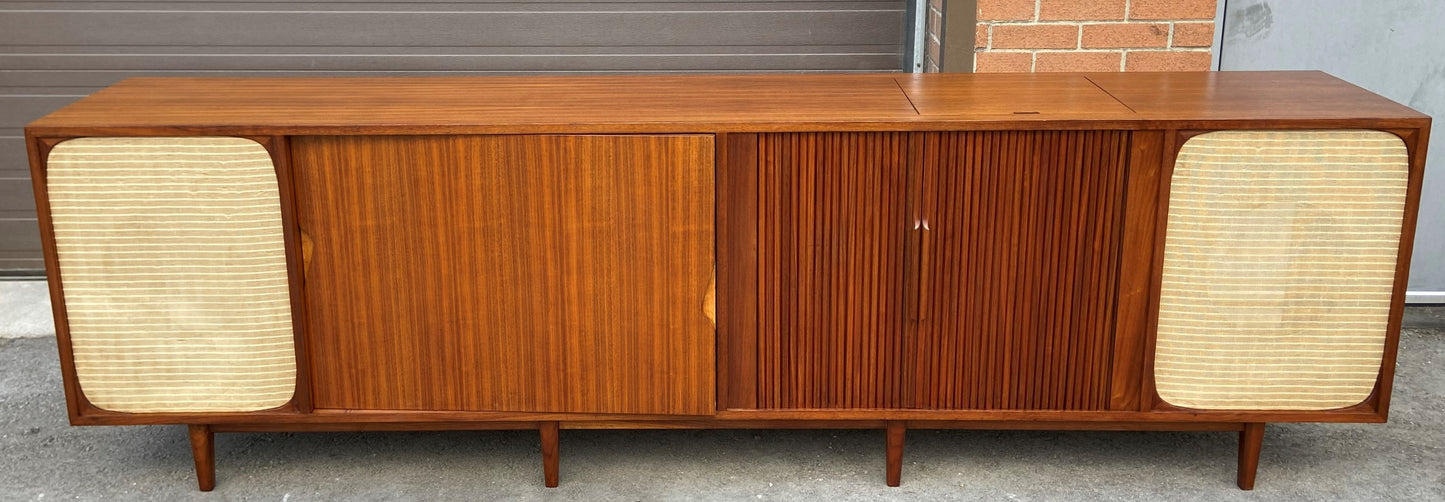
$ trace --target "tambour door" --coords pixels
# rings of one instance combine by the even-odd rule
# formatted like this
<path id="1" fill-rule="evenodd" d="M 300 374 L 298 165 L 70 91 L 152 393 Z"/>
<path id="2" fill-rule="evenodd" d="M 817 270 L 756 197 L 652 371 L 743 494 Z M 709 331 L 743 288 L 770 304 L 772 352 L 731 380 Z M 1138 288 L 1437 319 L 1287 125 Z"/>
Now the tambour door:
<path id="1" fill-rule="evenodd" d="M 713 270 L 713 137 L 680 134 L 676 136 L 482 136 L 300 137 L 293 139 L 299 222 L 310 251 L 305 266 L 312 378 L 316 408 L 690 414 L 710 413 L 714 407 L 714 346 L 712 326 L 703 309 Z"/>
<path id="2" fill-rule="evenodd" d="M 757 135 L 757 274 L 756 407 L 761 408 L 864 408 L 1101 410 L 1109 405 L 1114 300 L 1119 264 L 1128 133 L 1119 131 L 769 134 Z"/>
<path id="3" fill-rule="evenodd" d="M 905 254 L 910 135 L 906 133 L 791 133 L 757 135 L 755 164 L 758 171 L 756 406 L 760 408 L 896 408 L 903 405 L 898 390 L 903 374 Z"/>
<path id="4" fill-rule="evenodd" d="M 1010 409 L 1099 410 L 1108 408 L 1114 305 L 1122 232 L 1124 171 L 1129 135 L 1121 131 L 993 131 L 925 134 L 919 211 L 919 294 L 914 310 L 918 327 L 908 347 L 909 375 L 906 385 L 910 407 L 929 409 Z"/>

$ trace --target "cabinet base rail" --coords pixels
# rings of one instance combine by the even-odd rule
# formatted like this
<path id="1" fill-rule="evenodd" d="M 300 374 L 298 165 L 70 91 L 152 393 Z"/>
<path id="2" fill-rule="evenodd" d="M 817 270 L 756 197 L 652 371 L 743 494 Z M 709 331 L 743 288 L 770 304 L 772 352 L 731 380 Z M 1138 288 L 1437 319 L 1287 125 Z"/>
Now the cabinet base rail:
<path id="1" fill-rule="evenodd" d="M 195 465 L 198 486 L 201 491 L 212 491 L 216 485 L 214 435 L 218 432 L 310 432 L 486 430 L 538 430 L 542 457 L 544 486 L 557 487 L 560 481 L 559 443 L 560 429 L 697 429 L 701 428 L 730 429 L 882 429 L 885 433 L 886 456 L 885 481 L 888 487 L 901 486 L 904 445 L 908 429 L 1092 430 L 1209 431 L 1238 431 L 1239 437 L 1237 484 L 1241 490 L 1253 490 L 1265 427 L 1265 423 L 1158 423 L 1043 422 L 1037 423 L 1002 422 L 972 423 L 966 425 L 989 425 L 993 427 L 967 427 L 934 421 L 823 421 L 802 423 L 795 421 L 767 421 L 708 423 L 681 421 L 675 423 L 659 422 L 546 422 L 424 423 L 212 424 L 188 424 L 188 434 Z"/>

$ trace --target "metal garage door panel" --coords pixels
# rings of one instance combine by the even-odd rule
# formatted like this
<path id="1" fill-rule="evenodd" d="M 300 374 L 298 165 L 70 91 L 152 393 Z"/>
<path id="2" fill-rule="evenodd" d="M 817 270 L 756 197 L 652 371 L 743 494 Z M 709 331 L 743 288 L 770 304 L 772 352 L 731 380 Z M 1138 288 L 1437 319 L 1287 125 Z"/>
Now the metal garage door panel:
<path id="1" fill-rule="evenodd" d="M 117 75 L 154 75 L 154 71 L 210 73 L 216 70 L 247 70 L 249 75 L 260 63 L 265 62 L 261 75 L 306 72 L 313 74 L 315 67 L 331 72 L 378 71 L 378 72 L 446 72 L 449 74 L 490 74 L 499 72 L 632 72 L 799 70 L 800 69 L 859 69 L 876 70 L 898 64 L 898 54 L 876 52 L 881 49 L 872 46 L 795 47 L 794 45 L 732 48 L 732 54 L 711 54 L 702 52 L 705 48 L 608 48 L 573 51 L 577 54 L 537 54 L 539 48 L 442 50 L 427 48 L 390 51 L 392 54 L 255 54 L 181 53 L 171 55 L 91 54 L 59 58 L 52 54 L 0 55 L 0 67 L 32 69 L 29 73 L 44 75 L 45 71 L 84 69 L 90 74 L 76 78 L 70 75 L 52 75 L 48 78 L 52 83 L 57 76 L 67 85 L 102 86 L 117 79 Z M 618 71 L 619 59 L 627 59 L 627 71 Z M 787 51 L 808 50 L 816 53 L 790 54 Z M 852 53 L 829 53 L 824 51 L 854 50 Z M 478 53 L 481 50 L 491 49 L 492 53 Z"/>
<path id="2" fill-rule="evenodd" d="M 750 34 L 747 45 L 858 44 L 897 34 L 901 25 L 884 28 L 873 22 L 878 12 L 859 11 L 831 14 L 828 22 L 856 29 L 800 30 L 818 20 L 818 13 L 778 11 L 722 12 L 497 12 L 493 11 L 363 12 L 285 11 L 261 12 L 195 12 L 173 11 L 122 12 L 70 12 L 36 11 L 7 14 L 0 24 L 0 43 L 36 45 L 82 44 L 87 45 L 206 45 L 223 39 L 228 45 L 351 46 L 505 46 L 536 45 L 543 34 L 548 46 L 737 45 L 739 30 Z M 52 28 L 61 25 L 68 27 L 63 31 Z"/>
<path id="3" fill-rule="evenodd" d="M 250 2 L 195 0 L 166 2 L 65 0 L 0 3 L 0 194 L 8 199 L 0 205 L 0 270 L 38 269 L 41 265 L 36 224 L 28 196 L 12 201 L 12 195 L 30 193 L 21 137 L 22 125 L 96 90 L 132 76 L 330 76 L 638 73 L 842 71 L 898 71 L 903 65 L 906 1 L 596 2 L 462 1 L 395 0 L 388 2 Z"/>

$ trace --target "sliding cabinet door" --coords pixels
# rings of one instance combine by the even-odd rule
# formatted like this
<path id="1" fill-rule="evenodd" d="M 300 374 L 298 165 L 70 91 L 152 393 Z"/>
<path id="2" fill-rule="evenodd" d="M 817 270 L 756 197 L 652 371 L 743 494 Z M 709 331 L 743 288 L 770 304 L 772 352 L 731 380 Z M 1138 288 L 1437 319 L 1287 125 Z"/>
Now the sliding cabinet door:
<path id="1" fill-rule="evenodd" d="M 311 249 L 305 265 L 309 342 L 315 407 L 349 409 L 704 414 L 714 410 L 714 340 L 712 326 L 703 308 L 713 268 L 713 137 L 692 136 L 496 136 L 304 137 L 293 140 L 299 223 Z"/>

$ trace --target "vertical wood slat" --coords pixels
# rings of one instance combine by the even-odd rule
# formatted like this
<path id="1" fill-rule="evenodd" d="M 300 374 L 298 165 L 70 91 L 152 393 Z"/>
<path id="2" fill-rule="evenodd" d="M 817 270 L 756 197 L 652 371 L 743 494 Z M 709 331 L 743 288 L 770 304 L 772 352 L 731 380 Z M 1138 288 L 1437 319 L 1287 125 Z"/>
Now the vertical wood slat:
<path id="1" fill-rule="evenodd" d="M 759 135 L 757 151 L 759 162 L 759 276 L 758 407 L 767 408 L 1107 409 L 1112 395 L 1113 309 L 1123 232 L 1123 196 L 1099 197 L 1122 189 L 1129 136 L 1121 131 L 1097 132 L 997 132 L 920 134 L 915 144 L 905 135 L 867 133 Z M 907 169 L 909 155 L 923 158 L 923 169 Z M 888 293 L 890 287 L 903 286 L 904 293 Z M 916 287 L 907 277 L 919 274 Z"/>
<path id="2" fill-rule="evenodd" d="M 790 133 L 758 135 L 759 197 L 758 265 L 760 278 L 757 405 L 762 408 L 901 408 L 903 296 L 908 134 L 902 133 Z"/>
<path id="3" fill-rule="evenodd" d="M 1122 235 L 1124 166 L 1128 148 L 1128 133 L 1117 131 L 1046 131 L 935 133 L 925 140 L 923 210 L 932 234 L 923 239 L 922 259 L 936 265 L 922 268 L 920 317 L 915 352 L 907 355 L 909 381 L 905 383 L 913 407 L 928 409 L 1040 409 L 1095 410 L 1109 408 L 1112 380 L 1109 353 L 1113 348 L 1113 309 Z"/>

